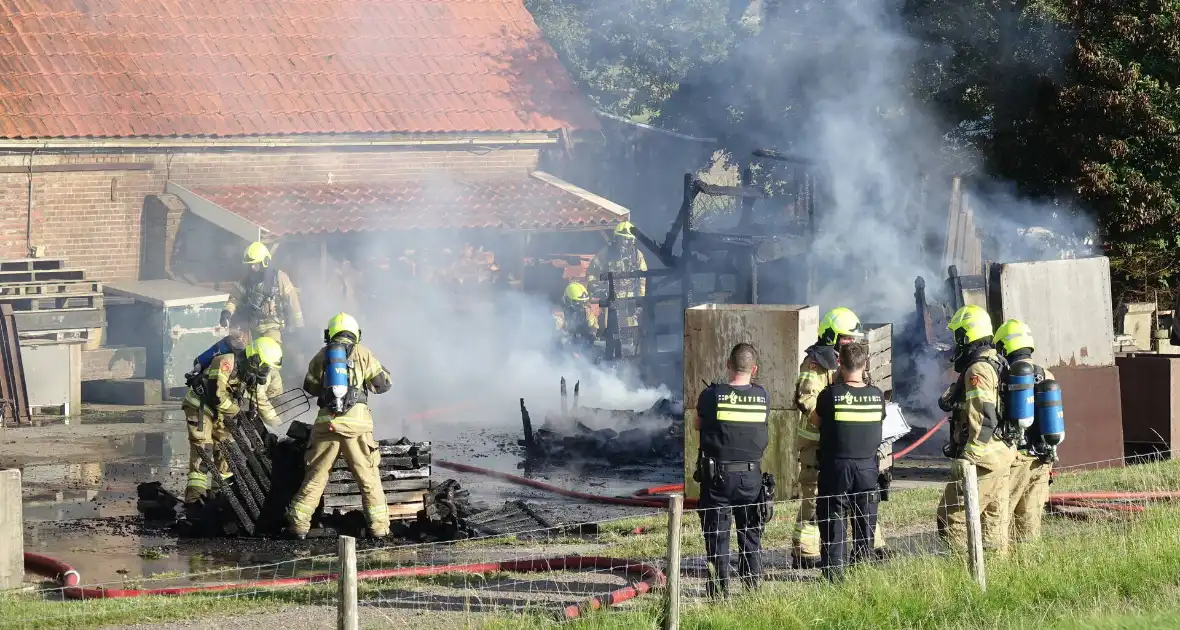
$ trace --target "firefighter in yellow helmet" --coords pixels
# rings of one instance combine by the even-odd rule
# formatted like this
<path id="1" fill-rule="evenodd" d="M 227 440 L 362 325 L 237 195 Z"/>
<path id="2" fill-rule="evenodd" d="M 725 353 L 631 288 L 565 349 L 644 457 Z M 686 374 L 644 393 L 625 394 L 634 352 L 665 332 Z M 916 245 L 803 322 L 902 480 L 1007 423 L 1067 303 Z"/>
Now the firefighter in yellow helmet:
<path id="1" fill-rule="evenodd" d="M 343 457 L 362 494 L 367 521 L 372 535 L 379 538 L 388 536 L 390 529 L 388 507 L 379 474 L 380 456 L 379 447 L 373 436 L 373 420 L 367 401 L 369 395 L 387 393 L 392 387 L 391 376 L 371 351 L 360 343 L 361 331 L 356 320 L 348 314 L 339 313 L 330 320 L 324 335 L 327 344 L 310 362 L 302 389 L 317 398 L 320 409 L 316 417 L 305 457 L 306 471 L 303 483 L 288 509 L 289 532 L 298 538 L 304 538 L 310 528 L 312 517 L 319 504 L 333 465 L 338 457 Z"/>
<path id="2" fill-rule="evenodd" d="M 247 274 L 231 294 L 221 315 L 220 322 L 223 327 L 228 327 L 236 314 L 242 319 L 254 338 L 269 337 L 281 343 L 281 332 L 284 328 L 301 329 L 304 323 L 297 291 L 286 273 L 271 264 L 272 259 L 270 250 L 261 242 L 254 242 L 248 246 L 243 255 L 243 263 L 249 267 Z"/>
<path id="3" fill-rule="evenodd" d="M 980 306 L 968 305 L 957 310 L 947 325 L 955 340 L 954 366 L 960 377 L 939 398 L 939 408 L 951 413 L 950 440 L 943 452 L 952 459 L 952 476 L 937 507 L 937 522 L 939 534 L 955 548 L 966 548 L 966 502 L 962 486 L 966 465 L 977 467 L 982 530 L 985 547 L 1003 553 L 1007 551 L 1008 539 L 1010 490 L 1009 473 L 1016 452 L 996 433 L 1000 426 L 999 407 L 1000 380 L 1004 370 L 1003 362 L 993 347 L 993 329 L 989 314 Z"/>
<path id="4" fill-rule="evenodd" d="M 277 426 L 280 421 L 270 401 L 284 391 L 279 373 L 282 363 L 282 349 L 278 342 L 264 336 L 243 347 L 234 345 L 235 339 L 213 346 L 223 353 L 213 357 L 203 372 L 190 379 L 190 386 L 182 405 L 187 420 L 190 449 L 189 475 L 185 493 L 185 502 L 190 503 L 197 500 L 210 489 L 210 480 L 201 466 L 200 448 L 233 439 L 225 422 L 240 414 L 243 405 L 252 404 L 268 426 Z M 230 470 L 216 447 L 213 452 L 218 471 L 223 480 L 231 477 Z"/>
<path id="5" fill-rule="evenodd" d="M 597 337 L 598 323 L 590 307 L 590 295 L 585 286 L 578 281 L 571 281 L 565 289 L 562 300 L 562 314 L 560 320 L 560 329 L 570 341 L 577 343 L 587 343 L 592 344 Z"/>
<path id="6" fill-rule="evenodd" d="M 1033 362 L 1034 342 L 1030 328 L 1024 323 L 1011 318 L 996 330 L 994 337 L 995 348 L 1008 362 L 1007 374 L 1018 373 L 1030 381 L 1027 385 L 1008 378 L 1007 388 L 1022 387 L 1020 392 L 1009 392 L 1009 398 L 1014 394 L 1027 396 L 1027 404 L 1017 413 L 1010 411 L 1017 405 L 1005 404 L 1005 424 L 1009 425 L 1014 436 L 1009 441 L 1017 450 L 1010 472 L 1010 487 L 1009 500 L 1012 521 L 1010 530 L 1012 541 L 1036 540 L 1040 535 L 1041 520 L 1049 495 L 1049 476 L 1056 457 L 1055 449 L 1045 446 L 1035 428 L 1032 400 L 1036 384 L 1056 380 L 1051 372 Z"/>
<path id="7" fill-rule="evenodd" d="M 624 221 L 616 226 L 611 240 L 606 247 L 595 255 L 587 269 L 590 295 L 599 300 L 600 306 L 609 298 L 608 273 L 648 271 L 644 254 L 637 248 L 632 222 Z M 619 337 L 623 346 L 630 354 L 638 349 L 640 305 L 638 299 L 646 296 L 646 278 L 618 280 L 614 281 L 616 303 L 601 311 L 603 319 L 600 325 L 605 331 L 609 317 L 616 317 L 619 328 Z"/>
<path id="8" fill-rule="evenodd" d="M 798 469 L 797 495 L 801 501 L 793 536 L 793 550 L 796 562 L 801 566 L 816 566 L 821 560 L 820 532 L 816 519 L 816 498 L 818 490 L 818 447 L 819 433 L 810 425 L 810 417 L 815 408 L 817 397 L 824 388 L 837 382 L 838 347 L 863 338 L 860 321 L 852 310 L 839 306 L 825 314 L 818 327 L 818 341 L 806 350 L 796 383 L 795 403 L 800 412 L 800 421 L 796 441 Z M 884 549 L 884 540 L 877 526 L 874 543 L 876 550 Z"/>

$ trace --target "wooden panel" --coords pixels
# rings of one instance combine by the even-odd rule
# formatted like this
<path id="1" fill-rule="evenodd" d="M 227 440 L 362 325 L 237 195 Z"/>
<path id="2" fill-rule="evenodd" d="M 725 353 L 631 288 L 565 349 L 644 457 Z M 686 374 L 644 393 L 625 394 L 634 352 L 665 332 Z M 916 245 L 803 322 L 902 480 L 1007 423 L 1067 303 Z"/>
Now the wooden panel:
<path id="1" fill-rule="evenodd" d="M 727 305 L 707 304 L 687 309 L 685 317 L 684 399 L 689 406 L 694 405 L 706 383 L 724 379 L 725 361 L 733 346 L 741 342 L 752 342 L 760 353 L 759 372 L 755 381 L 767 389 L 773 409 L 793 409 L 795 382 L 805 349 L 816 341 L 819 315 L 817 306 L 763 305 Z"/>
<path id="2" fill-rule="evenodd" d="M 796 432 L 799 422 L 799 412 L 795 410 L 772 410 L 770 415 L 769 442 L 762 461 L 762 470 L 774 474 L 776 481 L 776 499 L 785 501 L 795 484 L 797 456 L 795 445 Z M 685 497 L 700 498 L 700 485 L 691 479 L 695 470 L 699 445 L 699 432 L 690 429 L 685 431 L 685 468 L 684 473 Z M 696 409 L 685 409 L 686 427 L 691 427 L 696 417 Z"/>
<path id="3" fill-rule="evenodd" d="M 766 388 L 770 396 L 770 442 L 763 460 L 763 470 L 775 474 L 777 487 L 785 494 L 793 487 L 796 476 L 796 452 L 794 444 L 799 415 L 794 406 L 794 387 L 805 349 L 816 341 L 819 314 L 817 306 L 751 305 L 710 305 L 689 308 L 685 314 L 685 375 L 684 382 L 686 407 L 685 456 L 685 487 L 687 496 L 699 498 L 699 485 L 692 481 L 699 448 L 699 433 L 691 428 L 696 416 L 695 403 L 706 382 L 724 379 L 724 362 L 733 345 L 745 341 L 753 343 L 760 353 L 759 372 L 755 382 Z"/>
<path id="4" fill-rule="evenodd" d="M 1053 370 L 1058 366 L 1114 366 L 1113 332 L 1114 326 L 1111 300 L 1109 260 L 1103 256 L 1077 259 L 1003 264 L 999 272 L 1003 319 L 1015 318 L 1028 325 L 1036 342 L 1035 361 Z"/>

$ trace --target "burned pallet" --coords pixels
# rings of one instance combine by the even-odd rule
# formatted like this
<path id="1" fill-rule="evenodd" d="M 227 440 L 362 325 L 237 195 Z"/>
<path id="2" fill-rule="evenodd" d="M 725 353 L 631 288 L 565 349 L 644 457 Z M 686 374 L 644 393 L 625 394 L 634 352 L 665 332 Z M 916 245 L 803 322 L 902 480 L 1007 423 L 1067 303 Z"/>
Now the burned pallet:
<path id="1" fill-rule="evenodd" d="M 379 475 L 382 480 L 391 479 L 408 479 L 429 478 L 431 474 L 431 466 L 424 466 L 416 469 L 383 469 L 379 470 Z M 345 466 L 340 469 L 334 469 L 329 476 L 329 483 L 344 481 L 352 481 L 352 476 Z"/>
<path id="2" fill-rule="evenodd" d="M 430 442 L 412 442 L 404 438 L 397 441 L 379 441 L 378 445 L 381 458 L 378 471 L 392 520 L 413 518 L 423 506 L 423 495 L 430 490 Z M 347 509 L 359 509 L 363 507 L 363 498 L 360 489 L 343 458 L 338 458 L 329 476 L 329 483 L 324 492 L 323 505 L 324 511 Z"/>

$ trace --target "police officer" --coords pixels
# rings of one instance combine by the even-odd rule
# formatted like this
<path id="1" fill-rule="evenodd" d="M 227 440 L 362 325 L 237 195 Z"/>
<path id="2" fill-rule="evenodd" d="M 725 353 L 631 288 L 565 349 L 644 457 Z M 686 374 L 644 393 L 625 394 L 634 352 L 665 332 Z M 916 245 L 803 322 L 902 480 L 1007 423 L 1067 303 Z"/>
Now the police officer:
<path id="1" fill-rule="evenodd" d="M 368 348 L 360 344 L 361 331 L 356 320 L 348 314 L 340 313 L 331 319 L 325 332 L 326 347 L 320 350 L 310 362 L 303 386 L 304 390 L 317 398 L 320 409 L 315 420 L 305 458 L 306 468 L 305 478 L 288 511 L 289 533 L 302 540 L 309 531 L 312 517 L 319 504 L 333 465 L 339 455 L 343 458 L 360 489 L 370 531 L 374 537 L 381 538 L 389 535 L 389 513 L 379 474 L 380 449 L 373 437 L 373 419 L 367 402 L 369 393 L 380 394 L 389 391 L 392 385 L 390 375 Z"/>
<path id="2" fill-rule="evenodd" d="M 768 443 L 769 398 L 765 388 L 750 382 L 757 372 L 757 352 L 751 344 L 741 342 L 731 350 L 726 364 L 728 380 L 726 384 L 712 383 L 700 394 L 694 428 L 700 431 L 700 450 L 695 478 L 701 483 L 700 508 L 707 558 L 712 574 L 707 584 L 707 593 L 712 597 L 728 596 L 730 519 L 735 520 L 739 547 L 739 574 L 749 588 L 757 588 L 762 574 L 760 551 L 762 525 L 761 505 L 757 505 L 762 488 L 761 460 Z"/>
<path id="3" fill-rule="evenodd" d="M 795 403 L 800 412 L 800 421 L 796 441 L 798 472 L 797 496 L 801 499 L 798 516 L 793 534 L 793 546 L 795 562 L 798 566 L 813 567 L 820 563 L 820 534 L 816 519 L 816 499 L 818 488 L 818 434 L 810 427 L 810 414 L 814 409 L 819 392 L 837 381 L 838 347 L 863 338 L 861 323 L 853 311 L 839 306 L 825 314 L 818 327 L 818 341 L 806 350 L 796 383 Z M 878 528 L 874 537 L 875 548 L 885 554 L 885 541 Z M 891 452 L 883 449 L 881 459 L 882 472 L 892 464 Z"/>
<path id="4" fill-rule="evenodd" d="M 964 548 L 966 541 L 966 503 L 963 493 L 964 469 L 972 464 L 977 468 L 982 530 L 985 547 L 1004 553 L 1007 549 L 1008 539 L 1010 487 L 1009 472 L 1016 451 L 996 435 L 1000 420 L 998 411 L 1000 378 L 1005 365 L 992 346 L 993 330 L 989 314 L 979 306 L 967 305 L 957 311 L 947 325 L 955 340 L 954 368 L 961 376 L 939 398 L 939 408 L 951 413 L 951 439 L 943 453 L 953 459 L 952 476 L 937 507 L 937 521 L 939 534 L 955 547 Z"/>
<path id="5" fill-rule="evenodd" d="M 289 323 L 293 329 L 301 329 L 304 323 L 297 292 L 286 273 L 271 265 L 271 252 L 262 242 L 253 242 L 244 252 L 243 261 L 249 268 L 246 277 L 228 300 L 220 318 L 222 327 L 228 327 L 234 315 L 243 307 L 246 323 L 253 338 L 269 337 L 281 343 L 281 330 Z"/>
<path id="6" fill-rule="evenodd" d="M 190 380 L 190 387 L 181 405 L 187 420 L 190 451 L 189 473 L 185 493 L 185 503 L 191 503 L 196 501 L 210 489 L 210 480 L 201 465 L 200 448 L 233 439 L 225 422 L 240 413 L 242 404 L 252 402 L 267 425 L 277 426 L 278 418 L 270 401 L 282 392 L 282 384 L 279 372 L 282 362 L 282 348 L 277 342 L 269 338 L 259 338 L 241 350 L 234 347 L 232 340 L 213 346 L 224 351 L 210 360 L 203 372 Z M 232 475 L 219 450 L 214 448 L 214 461 L 223 480 L 228 480 Z"/>
<path id="7" fill-rule="evenodd" d="M 853 539 L 852 559 L 856 562 L 872 555 L 878 503 L 878 448 L 882 441 L 882 428 L 885 412 L 884 394 L 881 390 L 864 382 L 869 349 L 863 343 L 850 343 L 840 347 L 838 381 L 822 390 L 816 400 L 816 407 L 809 415 L 811 429 L 819 433 L 819 471 L 817 508 L 822 540 L 822 565 L 825 576 L 833 580 L 840 578 L 846 561 L 846 523 L 850 512 L 852 517 Z"/>
<path id="8" fill-rule="evenodd" d="M 1040 535 L 1041 520 L 1049 494 L 1049 478 L 1056 453 L 1043 445 L 1033 426 L 1019 433 L 1016 443 L 1017 453 L 1010 469 L 1011 481 L 1009 500 L 1012 513 L 1011 537 L 1016 541 L 1036 540 Z M 1054 379 L 1054 375 L 1048 370 L 1033 363 L 1034 341 L 1029 326 L 1015 319 L 1008 319 L 995 333 L 995 348 L 1008 362 L 1010 370 L 1018 364 L 1026 364 L 1032 368 L 1035 384 Z"/>
<path id="9" fill-rule="evenodd" d="M 633 224 L 627 220 L 616 225 L 611 242 L 594 256 L 587 269 L 590 294 L 602 304 L 609 298 L 608 273 L 648 271 L 644 255 L 636 246 L 636 237 L 632 232 Z M 626 347 L 630 341 L 631 352 L 638 348 L 639 305 L 636 299 L 646 295 L 646 278 L 615 280 L 615 298 L 622 301 L 603 311 L 602 317 L 616 317 L 621 343 Z M 601 324 L 604 330 L 607 322 L 605 318 Z"/>

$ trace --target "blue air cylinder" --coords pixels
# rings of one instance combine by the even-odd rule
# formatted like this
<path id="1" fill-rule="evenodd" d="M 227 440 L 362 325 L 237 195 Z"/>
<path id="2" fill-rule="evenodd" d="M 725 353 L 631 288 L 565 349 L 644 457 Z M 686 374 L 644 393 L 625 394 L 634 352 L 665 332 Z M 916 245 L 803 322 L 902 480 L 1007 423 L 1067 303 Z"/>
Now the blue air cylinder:
<path id="1" fill-rule="evenodd" d="M 1033 425 L 1035 417 L 1035 397 L 1034 393 L 1035 379 L 1034 367 L 1027 362 L 1021 361 L 1012 364 L 1008 369 L 1006 382 L 1007 388 L 1004 410 L 1005 419 L 1010 426 L 1018 426 L 1021 431 L 1026 430 Z"/>
<path id="2" fill-rule="evenodd" d="M 198 367 L 198 371 L 203 371 L 208 368 L 214 358 L 221 355 L 233 353 L 235 349 L 232 344 L 229 336 L 224 337 L 196 358 L 195 363 Z"/>
<path id="3" fill-rule="evenodd" d="M 347 350 L 343 344 L 331 343 L 325 349 L 325 370 L 323 386 L 330 394 L 329 398 L 332 409 L 338 413 L 344 412 L 345 398 L 349 389 L 348 359 Z"/>
<path id="4" fill-rule="evenodd" d="M 1036 431 L 1047 446 L 1056 447 L 1064 441 L 1065 433 L 1061 389 L 1055 380 L 1046 380 L 1036 385 L 1035 391 L 1036 405 Z"/>

